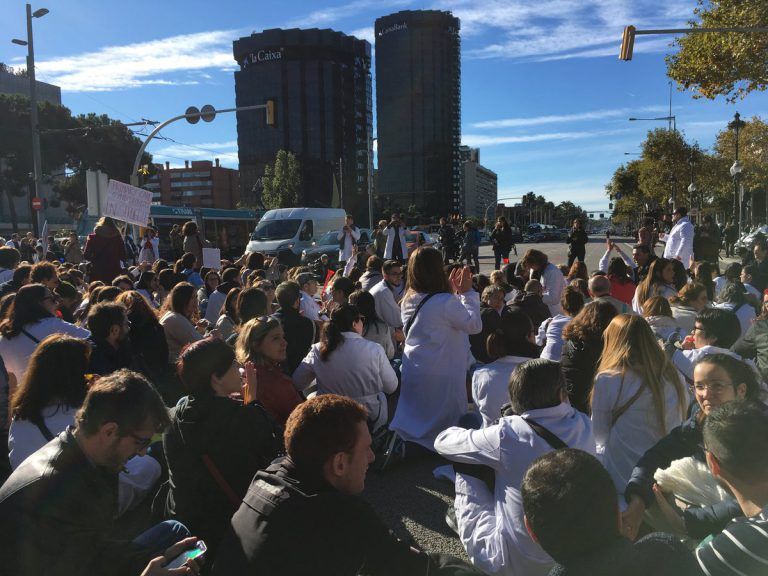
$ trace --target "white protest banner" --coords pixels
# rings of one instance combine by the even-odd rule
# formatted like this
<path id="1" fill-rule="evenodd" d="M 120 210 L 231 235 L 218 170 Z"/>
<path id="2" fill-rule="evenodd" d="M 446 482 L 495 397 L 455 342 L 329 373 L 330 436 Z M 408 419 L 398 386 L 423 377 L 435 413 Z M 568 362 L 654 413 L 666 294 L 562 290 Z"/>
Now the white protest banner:
<path id="1" fill-rule="evenodd" d="M 110 180 L 105 203 L 103 210 L 103 215 L 122 221 L 142 226 L 146 226 L 148 222 L 152 195 L 150 191 L 139 188 L 114 180 Z"/>
<path id="2" fill-rule="evenodd" d="M 203 258 L 203 262 L 202 267 L 209 268 L 215 270 L 219 270 L 221 267 L 221 256 L 219 248 L 202 248 Z"/>

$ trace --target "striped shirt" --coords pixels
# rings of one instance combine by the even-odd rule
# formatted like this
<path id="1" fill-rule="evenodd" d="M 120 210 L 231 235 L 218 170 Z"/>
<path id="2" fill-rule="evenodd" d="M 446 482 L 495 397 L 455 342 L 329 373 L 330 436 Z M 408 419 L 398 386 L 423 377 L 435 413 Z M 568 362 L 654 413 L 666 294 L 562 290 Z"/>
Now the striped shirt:
<path id="1" fill-rule="evenodd" d="M 729 524 L 721 533 L 711 540 L 703 542 L 696 551 L 696 556 L 700 566 L 707 576 L 755 576 L 768 574 L 768 505 L 759 514 L 750 518 L 741 518 Z"/>

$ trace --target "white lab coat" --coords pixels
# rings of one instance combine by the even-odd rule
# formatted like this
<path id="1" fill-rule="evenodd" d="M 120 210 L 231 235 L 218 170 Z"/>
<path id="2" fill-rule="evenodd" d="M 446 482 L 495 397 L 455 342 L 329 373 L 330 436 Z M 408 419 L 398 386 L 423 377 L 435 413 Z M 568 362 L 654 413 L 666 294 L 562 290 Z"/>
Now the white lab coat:
<path id="1" fill-rule="evenodd" d="M 370 289 L 369 293 L 374 297 L 376 313 L 378 317 L 384 321 L 390 328 L 394 329 L 401 328 L 403 325 L 400 306 L 397 301 L 394 291 L 385 280 L 381 280 L 380 282 Z"/>
<path id="2" fill-rule="evenodd" d="M 300 305 L 300 311 L 303 316 L 314 321 L 320 321 L 321 319 L 319 315 L 320 308 L 319 304 L 315 301 L 314 297 L 301 290 Z"/>
<path id="3" fill-rule="evenodd" d="M 690 259 L 693 253 L 694 227 L 687 216 L 677 221 L 665 238 L 666 243 L 663 256 L 668 259 L 679 259 L 687 270 L 689 267 Z"/>
<path id="4" fill-rule="evenodd" d="M 446 293 L 436 294 L 424 305 L 414 319 L 406 338 L 402 362 L 402 384 L 397 409 L 390 428 L 398 432 L 404 440 L 416 442 L 431 450 L 438 432 L 456 424 L 461 416 L 467 412 L 466 376 L 472 360 L 468 336 L 482 331 L 479 296 L 474 290 L 458 296 Z M 402 324 L 407 325 L 425 294 L 415 293 L 402 304 Z"/>
<path id="5" fill-rule="evenodd" d="M 385 260 L 392 258 L 394 239 L 397 234 L 394 228 L 386 227 L 383 232 L 387 238 L 385 247 L 384 256 Z M 408 260 L 408 250 L 406 242 L 406 227 L 401 225 L 398 229 L 403 256 L 403 260 Z"/>
<path id="6" fill-rule="evenodd" d="M 352 398 L 365 406 L 374 430 L 385 424 L 388 417 L 388 406 L 385 394 L 391 394 L 396 390 L 398 382 L 396 374 L 391 366 L 381 345 L 366 339 L 355 332 L 343 332 L 344 341 L 332 352 L 326 361 L 321 360 L 319 343 L 313 345 L 306 356 L 295 370 L 292 377 L 295 387 L 302 392 L 316 379 L 319 394 L 337 394 Z"/>
<path id="7" fill-rule="evenodd" d="M 344 262 L 349 260 L 352 256 L 353 246 L 360 238 L 360 229 L 356 226 L 351 226 L 349 233 L 345 232 L 343 229 L 338 232 L 337 239 L 341 242 L 343 238 L 343 243 L 339 250 L 339 262 Z"/>
<path id="8" fill-rule="evenodd" d="M 561 271 L 553 263 L 548 263 L 541 273 L 541 282 L 543 290 L 542 299 L 544 303 L 548 306 L 551 316 L 556 316 L 562 312 L 560 301 L 563 291 L 566 285 L 566 280 Z"/>
<path id="9" fill-rule="evenodd" d="M 562 332 L 565 327 L 573 318 L 564 314 L 559 314 L 546 320 L 541 324 L 536 340 L 536 344 L 544 347 L 539 357 L 559 362 L 561 360 L 564 341 L 562 337 Z"/>
<path id="10" fill-rule="evenodd" d="M 508 391 L 510 376 L 517 366 L 531 359 L 526 357 L 505 356 L 475 370 L 472 377 L 472 394 L 474 402 L 483 418 L 483 426 L 489 426 L 501 417 L 501 408 L 510 401 Z"/>
<path id="11" fill-rule="evenodd" d="M 452 461 L 488 465 L 495 470 L 495 490 L 493 494 L 481 480 L 462 474 L 456 474 L 455 509 L 461 540 L 473 564 L 485 573 L 509 576 L 546 576 L 555 563 L 530 537 L 524 525 L 524 514 L 520 489 L 523 477 L 533 460 L 552 450 L 551 446 L 534 432 L 524 420 L 523 416 L 531 418 L 554 434 L 570 447 L 595 455 L 595 442 L 589 417 L 577 411 L 569 403 L 562 403 L 554 407 L 532 410 L 521 415 L 502 418 L 499 423 L 479 430 L 469 430 L 453 427 L 441 432 L 435 441 L 435 450 Z"/>
<path id="12" fill-rule="evenodd" d="M 664 397 L 664 428 L 659 424 L 653 402 L 652 392 L 648 387 L 611 427 L 614 410 L 628 402 L 637 392 L 643 381 L 633 372 L 628 371 L 623 378 L 619 372 L 602 372 L 596 376 L 592 394 L 592 419 L 597 449 L 603 464 L 611 475 L 618 494 L 622 494 L 640 457 L 674 428 L 682 423 L 683 418 L 677 392 L 672 382 L 665 382 L 662 393 Z M 620 502 L 623 507 L 624 499 L 620 497 Z"/>

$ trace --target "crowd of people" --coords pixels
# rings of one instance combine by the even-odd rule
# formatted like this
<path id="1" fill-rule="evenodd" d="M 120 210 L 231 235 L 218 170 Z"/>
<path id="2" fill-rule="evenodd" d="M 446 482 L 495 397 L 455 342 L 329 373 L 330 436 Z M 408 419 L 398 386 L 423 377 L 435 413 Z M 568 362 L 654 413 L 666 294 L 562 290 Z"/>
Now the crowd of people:
<path id="1" fill-rule="evenodd" d="M 110 217 L 101 219 L 81 250 L 76 234 L 55 253 L 42 242 L 40 258 L 10 243 L 0 249 L 0 395 L 2 440 L 8 442 L 0 466 L 0 567 L 15 575 L 103 573 L 150 576 L 193 574 L 609 575 L 765 574 L 768 564 L 768 408 L 764 403 L 768 365 L 768 248 L 760 236 L 743 264 L 731 264 L 720 274 L 717 256 L 693 246 L 693 227 L 683 207 L 674 212 L 662 257 L 655 254 L 656 237 L 642 227 L 630 256 L 609 239 L 599 262 L 586 263 L 587 234 L 578 219 L 572 225 L 568 262 L 554 262 L 541 250 L 529 249 L 510 263 L 513 244 L 508 222 L 500 218 L 492 234 L 495 270 L 486 276 L 479 271 L 478 241 L 469 222 L 460 235 L 441 219 L 442 251 L 428 246 L 407 250 L 404 223 L 395 214 L 367 247 L 350 216 L 339 234 L 339 263 L 288 268 L 269 255 L 252 253 L 209 270 L 201 265 L 204 242 L 192 221 L 172 232 L 171 254 L 160 254 L 155 231 L 148 228 L 131 256 L 127 236 Z M 367 469 L 373 464 L 380 473 L 429 458 L 440 464 L 434 474 L 449 481 L 456 496 L 445 517 L 471 562 L 436 553 L 396 538 L 363 497 Z"/>

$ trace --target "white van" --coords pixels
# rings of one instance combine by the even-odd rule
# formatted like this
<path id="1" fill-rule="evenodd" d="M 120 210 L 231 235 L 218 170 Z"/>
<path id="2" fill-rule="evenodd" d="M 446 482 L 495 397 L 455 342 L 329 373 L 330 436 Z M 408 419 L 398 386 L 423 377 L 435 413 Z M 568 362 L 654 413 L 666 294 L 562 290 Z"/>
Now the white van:
<path id="1" fill-rule="evenodd" d="M 267 211 L 259 222 L 251 235 L 250 240 L 246 248 L 246 252 L 260 252 L 270 256 L 277 255 L 282 263 L 293 264 L 298 263 L 303 249 L 309 247 L 315 239 L 332 230 L 339 230 L 344 227 L 346 212 L 342 209 L 320 208 L 281 208 Z"/>

